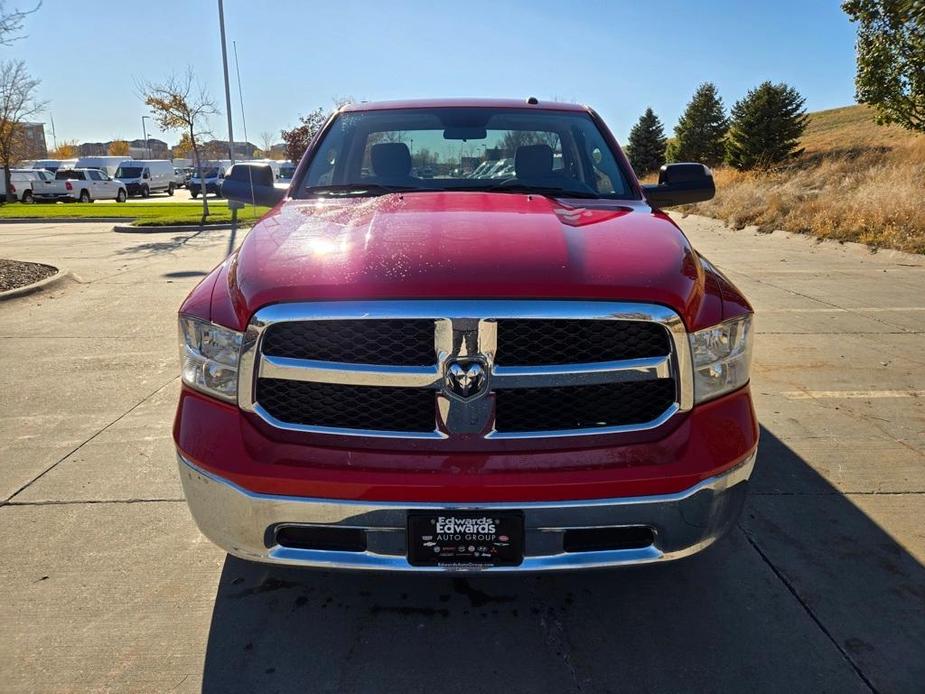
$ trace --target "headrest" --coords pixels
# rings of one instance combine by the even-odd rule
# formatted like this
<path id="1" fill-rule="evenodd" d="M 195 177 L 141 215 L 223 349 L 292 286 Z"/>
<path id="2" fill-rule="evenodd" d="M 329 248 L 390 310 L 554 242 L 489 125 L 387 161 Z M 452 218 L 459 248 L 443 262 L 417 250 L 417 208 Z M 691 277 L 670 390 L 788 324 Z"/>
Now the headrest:
<path id="1" fill-rule="evenodd" d="M 533 178 L 545 176 L 552 173 L 553 165 L 553 149 L 548 145 L 542 144 L 519 146 L 515 151 L 515 173 L 518 178 Z"/>
<path id="2" fill-rule="evenodd" d="M 410 176 L 412 164 L 409 148 L 403 143 L 398 143 L 382 143 L 373 145 L 370 150 L 372 168 L 377 176 L 388 178 L 398 178 Z"/>

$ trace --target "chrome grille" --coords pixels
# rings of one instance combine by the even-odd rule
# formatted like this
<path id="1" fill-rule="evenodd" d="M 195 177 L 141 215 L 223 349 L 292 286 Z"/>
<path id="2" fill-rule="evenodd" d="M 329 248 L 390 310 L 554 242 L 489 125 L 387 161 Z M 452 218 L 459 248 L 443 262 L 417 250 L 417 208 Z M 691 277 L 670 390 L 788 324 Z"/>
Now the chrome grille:
<path id="1" fill-rule="evenodd" d="M 434 321 L 426 319 L 397 319 L 393 320 L 327 320 L 284 322 L 270 326 L 263 337 L 262 352 L 266 355 L 302 359 L 363 364 L 424 365 L 436 363 L 436 356 L 434 342 Z"/>
<path id="2" fill-rule="evenodd" d="M 671 377 L 651 380 L 576 386 L 498 390 L 496 394 L 495 430 L 499 432 L 529 432 L 551 430 L 595 429 L 612 426 L 642 424 L 656 419 L 670 407 L 675 397 L 675 384 Z"/>
<path id="3" fill-rule="evenodd" d="M 257 381 L 257 398 L 268 413 L 278 420 L 300 425 L 409 432 L 427 432 L 434 430 L 435 410 L 435 392 L 427 389 L 361 386 L 307 382 L 281 379 L 262 378 Z"/>
<path id="4" fill-rule="evenodd" d="M 239 405 L 280 428 L 311 432 L 319 435 L 443 439 L 459 434 L 490 439 L 579 436 L 651 429 L 693 404 L 689 348 L 682 321 L 672 310 L 655 305 L 608 302 L 432 300 L 415 301 L 326 302 L 276 305 L 257 311 L 245 336 L 239 380 Z"/>
<path id="5" fill-rule="evenodd" d="M 581 363 L 624 360 L 667 355 L 671 352 L 670 335 L 661 324 L 641 321 L 608 320 L 526 319 L 507 319 L 498 321 L 498 351 L 494 363 L 530 366 L 535 365 Z"/>

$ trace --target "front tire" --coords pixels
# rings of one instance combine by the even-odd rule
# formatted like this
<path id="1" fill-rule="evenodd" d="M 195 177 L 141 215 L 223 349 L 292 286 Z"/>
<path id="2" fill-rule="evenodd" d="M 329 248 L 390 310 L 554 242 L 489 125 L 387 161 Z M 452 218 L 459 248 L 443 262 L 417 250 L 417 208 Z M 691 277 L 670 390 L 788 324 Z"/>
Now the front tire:
<path id="1" fill-rule="evenodd" d="M 141 192 L 141 197 L 144 198 L 148 198 L 150 195 L 150 191 L 149 187 L 146 185 L 142 187 Z"/>
<path id="2" fill-rule="evenodd" d="M 167 192 L 168 196 L 173 196 L 175 191 L 175 187 L 173 183 L 170 183 L 168 187 Z"/>
<path id="3" fill-rule="evenodd" d="M 127 199 L 127 194 L 125 189 L 120 189 L 117 193 L 116 200 L 117 203 L 125 203 Z"/>
<path id="4" fill-rule="evenodd" d="M 30 190 L 26 190 L 23 194 L 21 201 L 23 203 L 29 204 L 33 202 L 33 195 Z"/>
<path id="5" fill-rule="evenodd" d="M 89 192 L 86 190 L 81 190 L 78 201 L 82 203 L 91 203 L 91 198 Z"/>
<path id="6" fill-rule="evenodd" d="M 195 199 L 198 197 L 198 193 L 196 190 L 192 190 L 191 192 L 191 196 L 194 200 Z"/>

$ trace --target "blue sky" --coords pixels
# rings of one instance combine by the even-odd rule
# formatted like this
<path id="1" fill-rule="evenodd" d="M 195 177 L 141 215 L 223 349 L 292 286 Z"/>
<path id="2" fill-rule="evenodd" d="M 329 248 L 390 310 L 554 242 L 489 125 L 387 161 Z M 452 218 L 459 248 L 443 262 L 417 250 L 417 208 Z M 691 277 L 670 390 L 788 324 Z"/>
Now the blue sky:
<path id="1" fill-rule="evenodd" d="M 593 105 L 621 141 L 645 107 L 652 106 L 670 131 L 698 82 L 715 81 L 728 107 L 751 87 L 765 80 L 789 82 L 805 96 L 810 111 L 854 103 L 854 29 L 839 8 L 839 0 L 777 0 L 773 3 L 736 0 L 646 2 L 623 0 L 583 2 L 563 0 L 435 2 L 225 0 L 227 39 L 237 41 L 249 139 L 258 143 L 260 131 L 277 132 L 317 106 L 330 107 L 335 96 L 366 100 L 412 97 L 468 96 L 556 98 Z M 26 25 L 27 38 L 0 52 L 0 59 L 22 58 L 41 81 L 41 96 L 50 101 L 58 138 L 88 141 L 141 137 L 141 116 L 145 111 L 135 85 L 145 79 L 156 80 L 192 65 L 224 111 L 216 0 L 160 0 L 153 2 L 48 0 Z M 233 110 L 236 140 L 242 138 L 241 115 L 232 63 Z M 212 124 L 218 137 L 225 137 L 225 123 L 220 117 Z M 153 132 L 172 144 L 179 138 Z"/>

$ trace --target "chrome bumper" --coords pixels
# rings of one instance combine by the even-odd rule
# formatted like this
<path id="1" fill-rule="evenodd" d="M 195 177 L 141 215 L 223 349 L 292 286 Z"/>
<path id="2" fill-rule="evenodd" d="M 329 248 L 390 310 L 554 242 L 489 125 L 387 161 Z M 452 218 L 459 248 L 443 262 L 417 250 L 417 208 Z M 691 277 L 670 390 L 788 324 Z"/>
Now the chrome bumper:
<path id="1" fill-rule="evenodd" d="M 526 534 L 524 563 L 516 567 L 496 567 L 476 570 L 480 572 L 526 572 L 585 569 L 655 562 L 685 557 L 708 547 L 734 524 L 742 508 L 756 452 L 729 471 L 676 494 L 641 497 L 544 502 L 450 504 L 348 501 L 256 494 L 201 469 L 178 454 L 179 471 L 190 511 L 204 535 L 232 555 L 253 561 L 322 568 L 422 572 L 453 572 L 449 568 L 412 566 L 406 559 L 406 520 L 408 511 L 445 509 L 516 509 L 524 512 Z M 306 524 L 364 529 L 368 538 L 366 552 L 299 549 L 274 544 L 272 529 L 278 525 Z M 609 526 L 633 526 L 646 525 L 654 530 L 654 543 L 642 548 L 578 552 L 563 551 L 563 533 L 569 529 Z"/>

